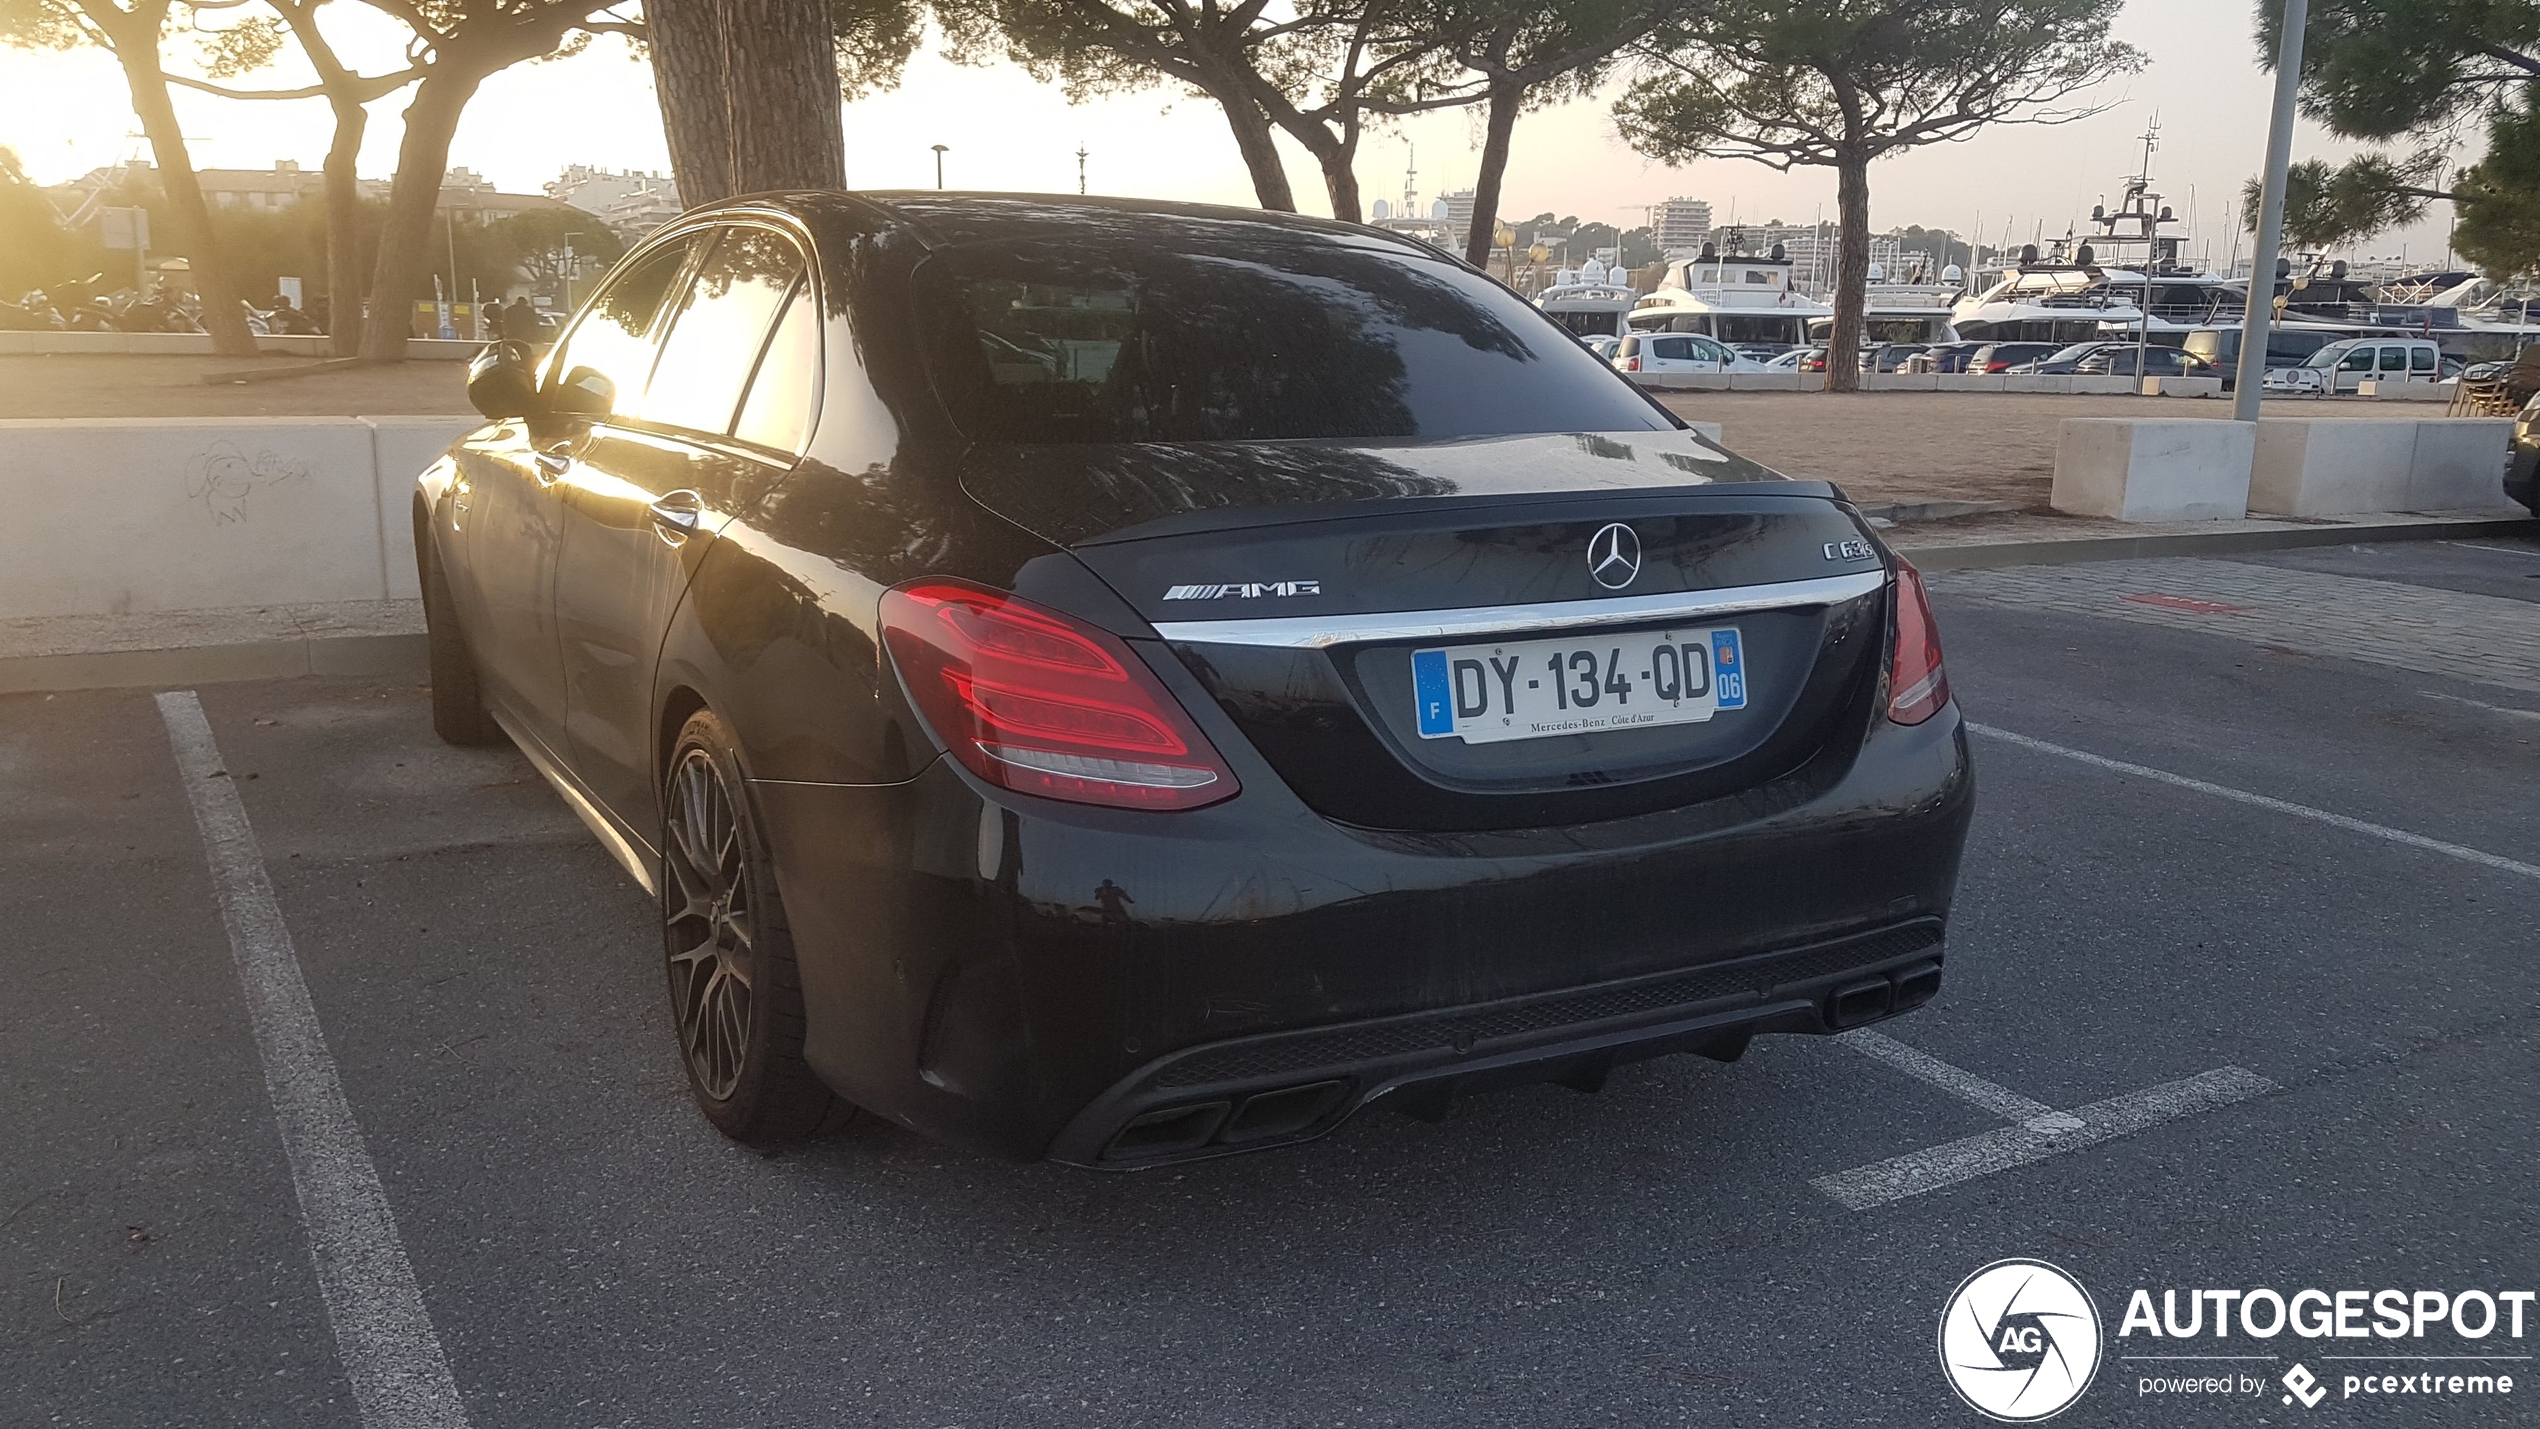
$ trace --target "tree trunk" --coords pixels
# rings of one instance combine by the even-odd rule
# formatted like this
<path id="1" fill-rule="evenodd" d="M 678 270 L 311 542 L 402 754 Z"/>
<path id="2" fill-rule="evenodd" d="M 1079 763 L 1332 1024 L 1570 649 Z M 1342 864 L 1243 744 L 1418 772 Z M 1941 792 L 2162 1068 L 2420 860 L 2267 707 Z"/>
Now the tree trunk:
<path id="1" fill-rule="evenodd" d="M 1506 165 L 1509 159 L 1514 126 L 1524 97 L 1524 86 L 1495 82 L 1489 93 L 1484 141 L 1475 188 L 1473 212 L 1465 241 L 1465 257 L 1474 268 L 1485 269 L 1493 244 Z"/>
<path id="2" fill-rule="evenodd" d="M 1334 219 L 1346 223 L 1360 223 L 1364 213 L 1358 182 L 1354 170 L 1356 139 L 1354 134 L 1349 140 L 1332 143 L 1326 153 L 1316 156 L 1322 169 Z"/>
<path id="3" fill-rule="evenodd" d="M 644 11 L 651 30 L 651 56 L 672 163 L 683 203 L 694 206 L 739 194 L 777 189 L 838 189 L 845 183 L 841 101 L 830 12 L 823 0 L 649 0 Z"/>
<path id="4" fill-rule="evenodd" d="M 1238 93 L 1217 95 L 1234 136 L 1240 154 L 1254 183 L 1258 202 L 1263 209 L 1296 213 L 1295 197 L 1275 144 L 1273 127 L 1265 115 L 1248 99 Z"/>
<path id="5" fill-rule="evenodd" d="M 337 125 L 324 165 L 324 192 L 327 209 L 327 257 L 328 327 L 331 351 L 339 358 L 359 354 L 362 336 L 359 319 L 362 297 L 358 249 L 359 188 L 356 164 L 366 128 L 366 109 L 357 99 L 329 96 Z"/>
<path id="6" fill-rule="evenodd" d="M 159 59 L 158 46 L 167 4 L 158 2 L 127 13 L 112 5 L 87 8 L 93 20 L 102 8 L 121 18 L 119 24 L 102 24 L 125 74 L 133 105 L 152 147 L 163 196 L 176 222 L 176 239 L 187 251 L 193 284 L 202 306 L 202 321 L 216 352 L 225 356 L 254 356 L 258 348 L 240 307 L 240 297 L 213 242 L 208 210 Z"/>
<path id="7" fill-rule="evenodd" d="M 1861 389 L 1859 361 L 1865 327 L 1865 293 L 1869 263 L 1870 199 L 1867 172 L 1869 155 L 1857 147 L 1847 147 L 1838 159 L 1838 266 L 1827 355 L 1825 391 L 1850 393 Z"/>
<path id="8" fill-rule="evenodd" d="M 482 74 L 472 67 L 445 57 L 421 82 L 405 113 L 405 130 L 369 291 L 360 355 L 374 361 L 403 361 L 416 293 L 428 269 L 433 220 L 446 171 L 449 147 L 465 106 L 482 81 Z"/>

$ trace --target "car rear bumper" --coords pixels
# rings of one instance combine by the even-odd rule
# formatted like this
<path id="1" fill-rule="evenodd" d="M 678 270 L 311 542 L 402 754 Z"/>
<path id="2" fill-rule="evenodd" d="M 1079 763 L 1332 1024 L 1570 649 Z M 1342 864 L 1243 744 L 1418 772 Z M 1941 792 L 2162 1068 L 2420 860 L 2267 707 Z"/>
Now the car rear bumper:
<path id="1" fill-rule="evenodd" d="M 1058 804 L 985 787 L 947 759 L 895 787 L 754 784 L 797 947 L 813 1067 L 850 1100 L 928 1135 L 988 1153 L 1107 1166 L 1151 1165 L 1313 1138 L 1372 1101 L 1420 1109 L 1500 1081 L 1553 1079 L 1588 1086 L 1614 1063 L 1680 1050 L 1731 1056 L 1755 1032 L 1827 1033 L 1916 1003 L 1937 983 L 1941 939 L 1973 798 L 1963 728 L 1954 707 L 1915 728 L 1875 720 L 1783 778 L 1723 799 L 1595 825 L 1473 834 L 1395 834 L 1339 826 L 1304 807 L 1230 730 L 1221 745 L 1244 785 L 1241 797 L 1204 809 L 1162 816 Z"/>
<path id="2" fill-rule="evenodd" d="M 1102 1169 L 1138 1169 L 1310 1140 L 1329 1132 L 1361 1107 L 1378 1103 L 1415 1115 L 1437 1116 L 1461 1094 L 1545 1080 L 1593 1092 L 1618 1064 L 1684 1051 L 1734 1061 L 1759 1032 L 1829 1033 L 1867 1024 L 1927 1002 L 1940 988 L 1942 928 L 1938 920 L 1921 920 L 1874 933 L 1650 976 L 1511 999 L 1206 1044 L 1158 1058 L 1100 1094 L 1061 1131 L 1047 1153 L 1055 1160 Z"/>

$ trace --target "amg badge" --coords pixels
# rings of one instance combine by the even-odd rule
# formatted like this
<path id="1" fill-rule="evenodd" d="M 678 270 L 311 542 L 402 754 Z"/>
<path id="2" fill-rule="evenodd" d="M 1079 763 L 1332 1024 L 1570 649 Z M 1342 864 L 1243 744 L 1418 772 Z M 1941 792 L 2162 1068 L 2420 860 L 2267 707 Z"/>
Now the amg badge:
<path id="1" fill-rule="evenodd" d="M 1224 598 L 1253 598 L 1321 595 L 1319 580 L 1291 580 L 1278 582 L 1225 584 L 1189 584 L 1172 586 L 1163 595 L 1163 600 L 1210 600 Z"/>

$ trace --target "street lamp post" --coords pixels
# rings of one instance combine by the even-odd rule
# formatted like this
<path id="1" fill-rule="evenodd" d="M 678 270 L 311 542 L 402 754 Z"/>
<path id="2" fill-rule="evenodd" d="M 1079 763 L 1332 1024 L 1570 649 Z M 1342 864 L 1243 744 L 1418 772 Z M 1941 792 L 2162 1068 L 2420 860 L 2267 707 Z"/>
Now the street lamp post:
<path id="1" fill-rule="evenodd" d="M 944 189 L 943 156 L 948 150 L 949 146 L 939 143 L 931 146 L 935 157 L 936 183 L 939 190 Z"/>
<path id="2" fill-rule="evenodd" d="M 2287 183 L 2307 20 L 2308 0 L 2286 0 L 2277 62 L 2276 87 L 2267 154 L 2259 224 L 2245 308 L 2244 327 L 2237 371 L 2234 419 L 2254 424 L 2260 416 L 2278 256 L 2281 247 Z"/>

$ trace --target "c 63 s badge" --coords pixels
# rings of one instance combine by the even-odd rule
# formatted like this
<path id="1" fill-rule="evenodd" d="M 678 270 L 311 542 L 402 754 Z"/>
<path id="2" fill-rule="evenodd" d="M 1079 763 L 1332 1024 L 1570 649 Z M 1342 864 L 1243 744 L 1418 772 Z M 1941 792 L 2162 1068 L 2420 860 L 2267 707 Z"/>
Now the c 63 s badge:
<path id="1" fill-rule="evenodd" d="M 1217 584 L 1188 584 L 1171 586 L 1163 595 L 1163 600 L 1210 600 L 1228 598 L 1246 598 L 1316 596 L 1322 594 L 1319 580 L 1288 580 L 1290 581 Z"/>

